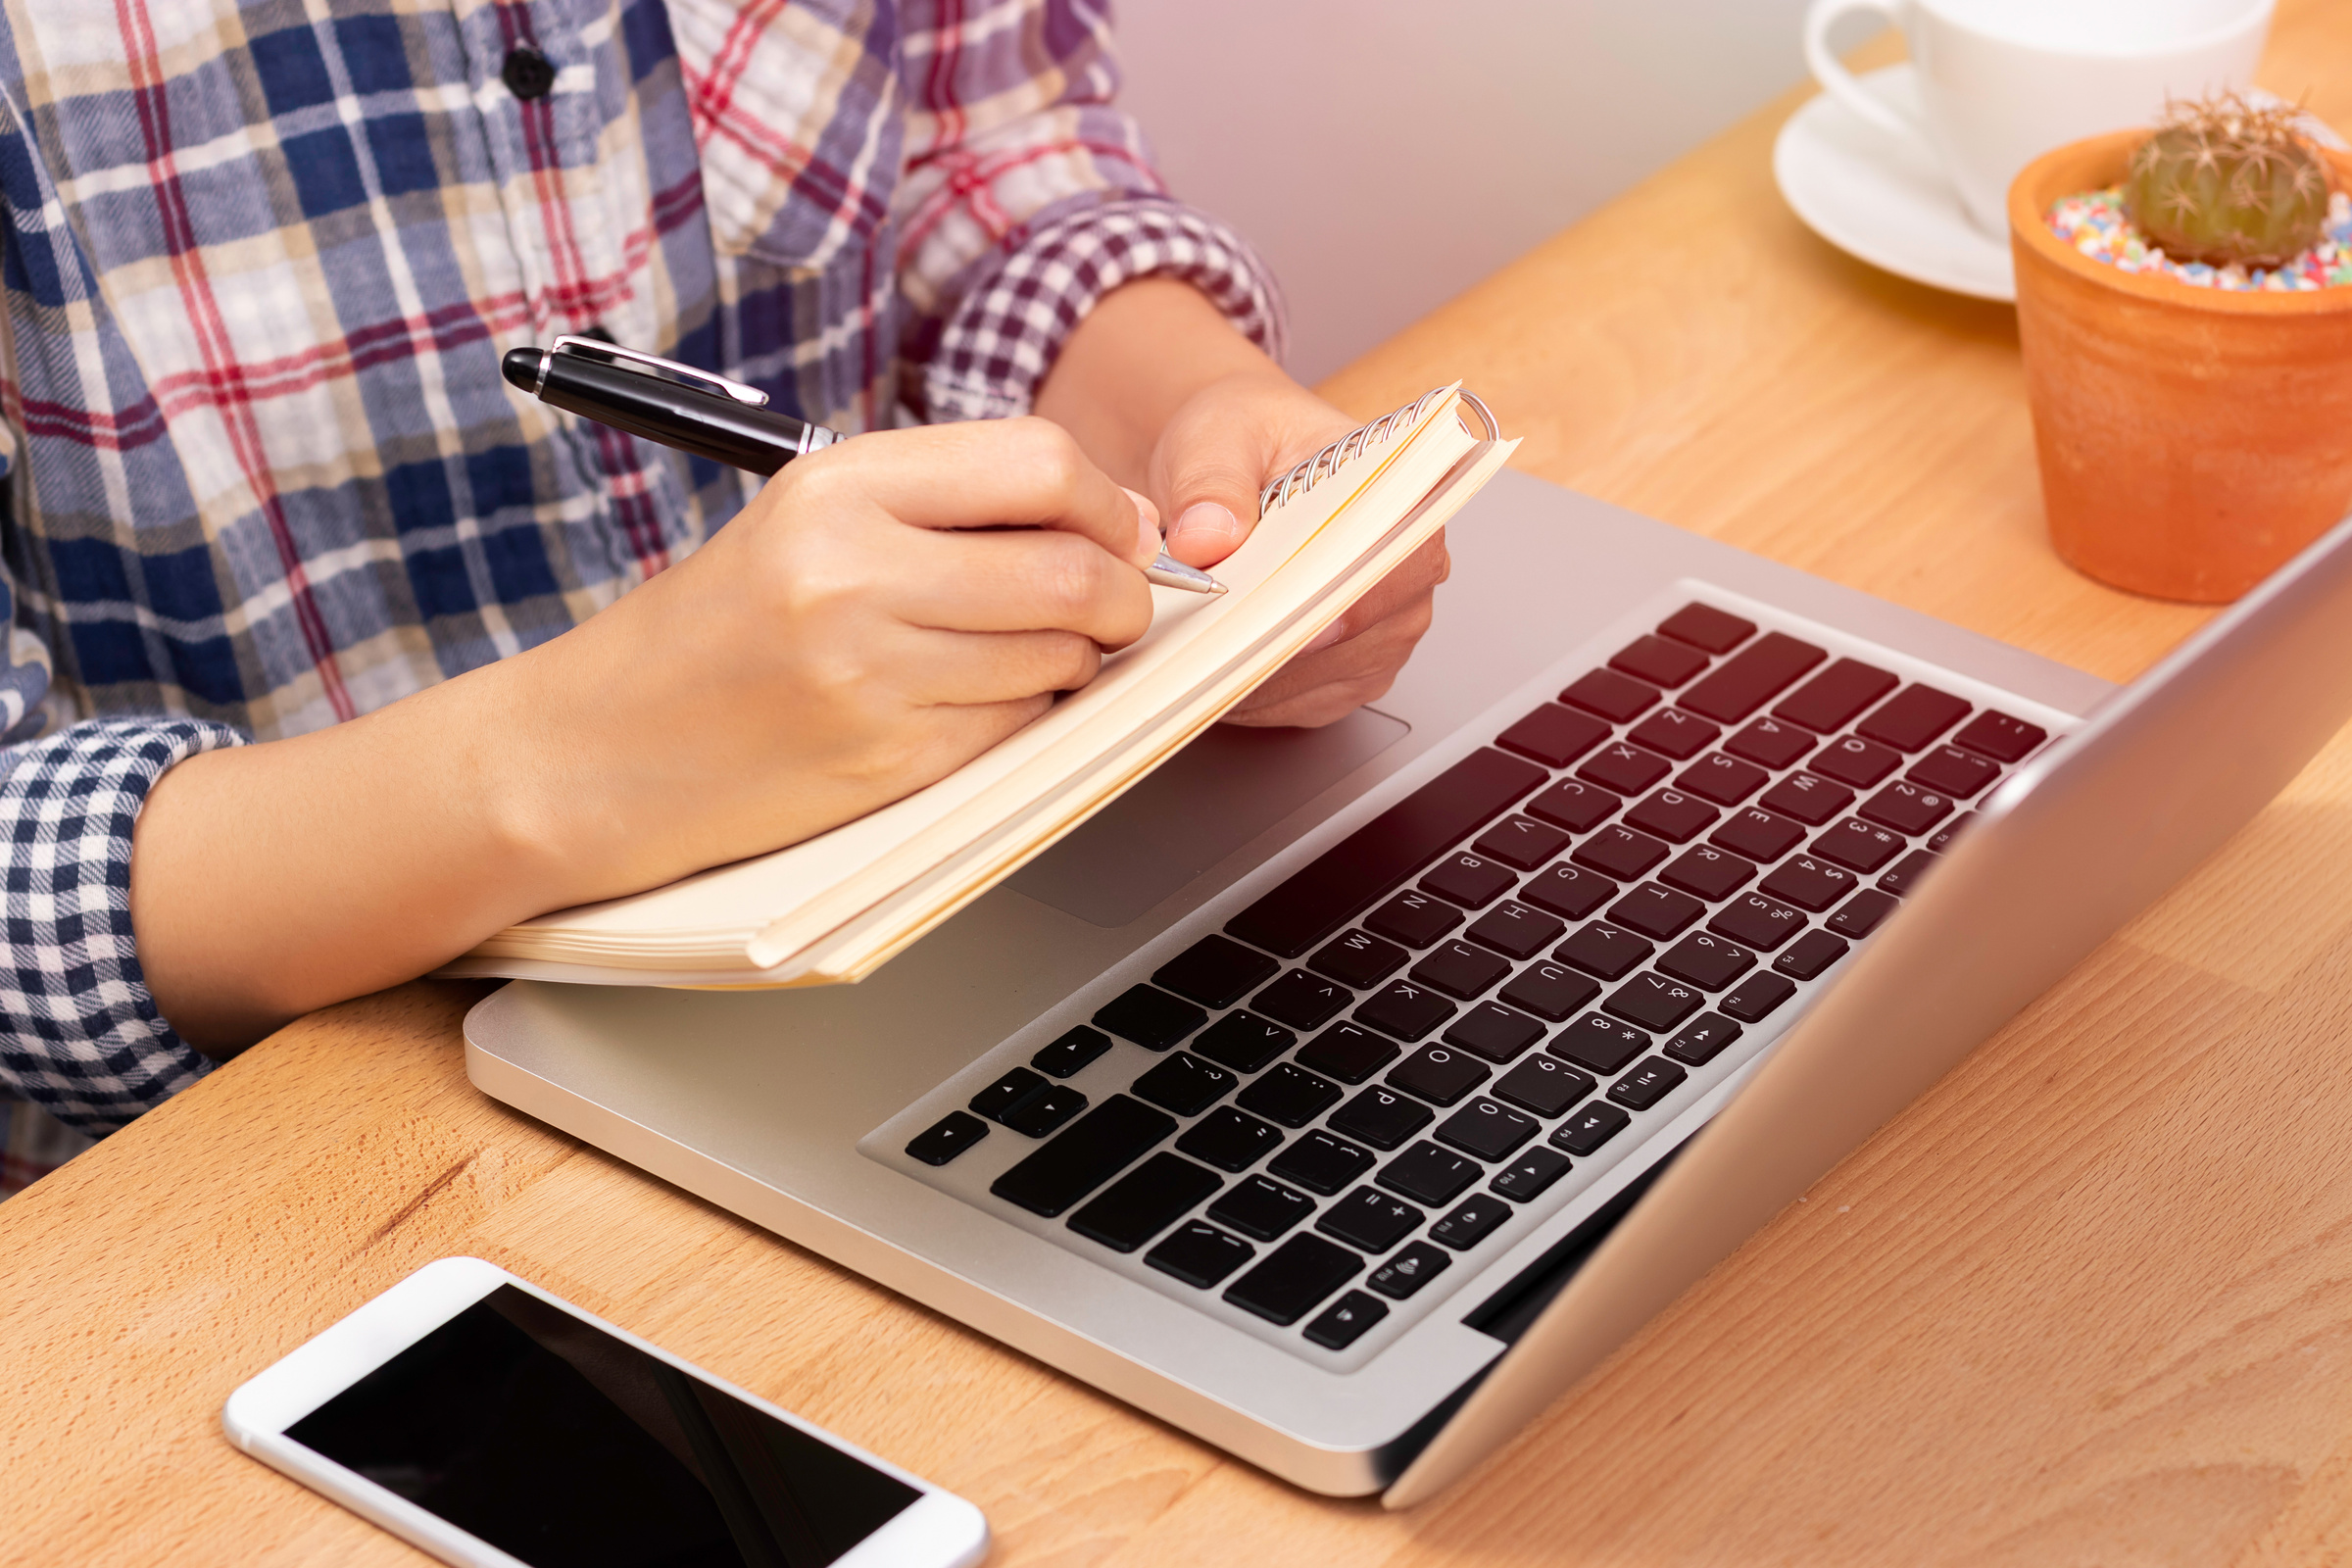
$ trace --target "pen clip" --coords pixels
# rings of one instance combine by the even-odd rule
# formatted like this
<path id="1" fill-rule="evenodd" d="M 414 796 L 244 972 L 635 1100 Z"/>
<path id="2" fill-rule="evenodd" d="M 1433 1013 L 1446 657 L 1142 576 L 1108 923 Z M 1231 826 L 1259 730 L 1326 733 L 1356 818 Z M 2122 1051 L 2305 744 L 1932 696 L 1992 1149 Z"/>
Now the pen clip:
<path id="1" fill-rule="evenodd" d="M 662 372 L 692 384 L 699 384 L 750 407 L 765 407 L 770 400 L 766 392 L 710 371 L 591 337 L 569 334 L 558 336 L 547 352 L 550 356 L 565 352 L 608 359 Z"/>

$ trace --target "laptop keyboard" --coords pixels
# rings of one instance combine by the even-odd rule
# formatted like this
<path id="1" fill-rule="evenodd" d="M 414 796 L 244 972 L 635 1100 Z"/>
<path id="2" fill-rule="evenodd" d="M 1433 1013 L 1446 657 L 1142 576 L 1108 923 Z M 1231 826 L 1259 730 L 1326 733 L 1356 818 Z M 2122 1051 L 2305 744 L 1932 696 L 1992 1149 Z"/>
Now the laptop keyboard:
<path id="1" fill-rule="evenodd" d="M 1008 1070 L 904 1145 L 905 1156 L 944 1177 L 975 1147 L 1009 1136 L 1025 1150 L 978 1195 L 1053 1224 L 1065 1246 L 1132 1259 L 1204 1300 L 1212 1297 L 1327 1353 L 1343 1351 L 1541 1200 L 1651 1113 L 1876 930 L 1967 822 L 1970 804 L 2049 738 L 2044 727 L 1704 604 L 1690 604 L 1396 804 Z"/>

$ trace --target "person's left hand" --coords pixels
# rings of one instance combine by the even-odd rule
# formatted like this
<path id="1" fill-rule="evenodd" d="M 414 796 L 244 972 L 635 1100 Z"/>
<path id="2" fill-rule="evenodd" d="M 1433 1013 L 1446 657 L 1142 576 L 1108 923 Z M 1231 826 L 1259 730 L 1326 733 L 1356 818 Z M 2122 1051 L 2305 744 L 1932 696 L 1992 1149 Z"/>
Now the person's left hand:
<path id="1" fill-rule="evenodd" d="M 1194 394 L 1165 424 L 1149 462 L 1149 489 L 1166 520 L 1167 551 L 1188 565 L 1210 568 L 1240 546 L 1254 525 L 1262 484 L 1355 426 L 1356 421 L 1270 367 L 1224 376 Z M 1263 726 L 1327 725 L 1385 694 L 1434 617 L 1434 590 L 1449 573 L 1449 561 L 1442 531 L 1418 550 L 1226 716 L 1228 722 Z"/>

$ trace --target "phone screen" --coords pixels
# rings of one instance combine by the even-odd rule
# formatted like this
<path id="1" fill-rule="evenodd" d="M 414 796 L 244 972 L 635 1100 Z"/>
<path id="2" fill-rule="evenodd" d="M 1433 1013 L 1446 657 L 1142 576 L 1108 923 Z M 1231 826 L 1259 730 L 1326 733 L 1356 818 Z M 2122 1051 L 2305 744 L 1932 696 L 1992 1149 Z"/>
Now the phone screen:
<path id="1" fill-rule="evenodd" d="M 821 1568 L 917 1500 L 917 1490 L 511 1285 L 499 1288 L 288 1428 L 286 1436 L 536 1568 L 677 1568 L 740 1564 L 750 1568 Z"/>

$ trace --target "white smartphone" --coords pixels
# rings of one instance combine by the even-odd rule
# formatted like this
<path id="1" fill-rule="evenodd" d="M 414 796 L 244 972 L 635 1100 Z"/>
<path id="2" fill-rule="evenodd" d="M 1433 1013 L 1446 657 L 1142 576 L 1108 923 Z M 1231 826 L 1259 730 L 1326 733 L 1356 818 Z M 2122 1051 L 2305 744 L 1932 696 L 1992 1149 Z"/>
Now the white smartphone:
<path id="1" fill-rule="evenodd" d="M 985 1557 L 990 1533 L 978 1508 L 480 1259 L 454 1256 L 426 1265 L 234 1391 L 222 1409 L 223 1430 L 241 1449 L 450 1563 L 471 1568 L 963 1568 Z"/>

